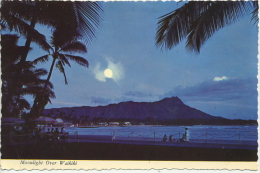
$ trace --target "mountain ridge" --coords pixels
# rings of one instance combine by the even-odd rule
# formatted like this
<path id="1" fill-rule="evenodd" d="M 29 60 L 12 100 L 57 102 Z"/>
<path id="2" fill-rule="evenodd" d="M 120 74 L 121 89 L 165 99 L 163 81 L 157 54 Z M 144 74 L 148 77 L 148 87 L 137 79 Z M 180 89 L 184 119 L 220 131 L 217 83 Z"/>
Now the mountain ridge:
<path id="1" fill-rule="evenodd" d="M 129 101 L 117 103 L 110 104 L 105 106 L 99 106 L 93 107 L 89 106 L 73 107 L 67 107 L 59 108 L 45 109 L 43 113 L 47 116 L 50 116 L 56 118 L 62 118 L 71 121 L 75 123 L 85 123 L 91 121 L 95 122 L 114 121 L 123 121 L 138 122 L 154 124 L 215 124 L 224 124 L 228 123 L 228 119 L 222 117 L 218 117 L 210 115 L 192 107 L 185 105 L 181 99 L 177 97 L 171 97 L 169 98 L 165 98 L 161 100 L 152 102 L 137 102 Z"/>

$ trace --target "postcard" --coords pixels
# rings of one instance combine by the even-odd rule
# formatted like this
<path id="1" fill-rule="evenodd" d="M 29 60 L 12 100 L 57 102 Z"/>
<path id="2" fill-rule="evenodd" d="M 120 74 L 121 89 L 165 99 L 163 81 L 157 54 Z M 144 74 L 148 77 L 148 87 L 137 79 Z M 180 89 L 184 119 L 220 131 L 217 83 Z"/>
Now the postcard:
<path id="1" fill-rule="evenodd" d="M 77 1 L 3 1 L 1 3 L 1 67 L 2 71 L 1 148 L 1 165 L 3 170 L 139 170 L 245 170 L 258 171 L 258 165 L 258 17 L 258 1 Z"/>

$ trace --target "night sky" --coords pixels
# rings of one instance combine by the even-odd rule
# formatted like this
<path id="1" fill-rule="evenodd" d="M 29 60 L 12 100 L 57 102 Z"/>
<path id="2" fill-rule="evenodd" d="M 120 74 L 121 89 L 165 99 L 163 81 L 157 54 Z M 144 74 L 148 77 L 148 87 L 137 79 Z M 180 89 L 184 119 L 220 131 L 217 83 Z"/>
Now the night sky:
<path id="1" fill-rule="evenodd" d="M 187 105 L 205 112 L 214 116 L 219 116 L 232 119 L 257 119 L 257 56 L 258 52 L 257 39 L 257 26 L 250 20 L 251 16 L 249 15 L 242 18 L 236 23 L 226 27 L 215 33 L 205 44 L 202 48 L 199 54 L 188 52 L 185 48 L 185 40 L 180 44 L 169 51 L 157 48 L 155 44 L 155 39 L 158 17 L 168 13 L 181 6 L 184 3 L 168 2 L 101 2 L 101 6 L 103 7 L 102 20 L 96 34 L 96 39 L 89 45 L 87 45 L 88 53 L 80 56 L 85 57 L 89 62 L 89 68 L 82 67 L 72 62 L 72 67 L 65 68 L 69 85 L 65 85 L 63 76 L 58 70 L 54 70 L 51 80 L 55 87 L 56 99 L 52 99 L 52 104 L 48 104 L 45 108 L 107 105 L 111 103 L 118 103 L 124 101 L 149 102 L 157 101 L 167 97 L 177 96 Z M 39 49 L 38 45 L 32 45 L 33 50 L 30 52 L 28 60 L 32 60 L 47 53 Z M 36 28 L 48 38 L 51 34 L 50 29 L 39 25 Z M 40 64 L 36 67 L 42 67 L 49 69 L 51 62 L 44 64 Z M 24 45 L 24 39 L 20 39 L 19 45 Z M 33 99 L 29 98 L 32 104 Z"/>

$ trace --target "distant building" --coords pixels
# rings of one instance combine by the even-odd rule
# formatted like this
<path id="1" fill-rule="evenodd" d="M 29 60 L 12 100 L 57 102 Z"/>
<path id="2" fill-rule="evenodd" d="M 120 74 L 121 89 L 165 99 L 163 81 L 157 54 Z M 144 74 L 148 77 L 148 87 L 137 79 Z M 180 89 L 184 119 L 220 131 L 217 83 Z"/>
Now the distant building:
<path id="1" fill-rule="evenodd" d="M 108 126 L 109 125 L 113 126 L 117 126 L 121 123 L 117 122 L 109 122 Z"/>
<path id="2" fill-rule="evenodd" d="M 129 122 L 122 122 L 122 126 L 131 126 L 131 123 Z"/>
<path id="3" fill-rule="evenodd" d="M 96 123 L 100 126 L 108 126 L 108 123 L 106 122 L 105 122 Z"/>

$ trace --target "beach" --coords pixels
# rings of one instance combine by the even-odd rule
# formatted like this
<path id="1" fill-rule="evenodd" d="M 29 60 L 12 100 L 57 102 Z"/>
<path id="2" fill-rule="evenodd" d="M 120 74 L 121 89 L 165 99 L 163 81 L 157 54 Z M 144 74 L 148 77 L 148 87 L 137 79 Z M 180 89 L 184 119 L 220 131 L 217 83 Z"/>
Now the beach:
<path id="1" fill-rule="evenodd" d="M 257 144 L 239 144 L 241 143 L 234 144 L 226 142 L 219 142 L 217 143 L 213 141 L 203 142 L 203 143 L 194 141 L 186 142 L 170 142 L 154 141 L 136 140 L 116 139 L 112 141 L 111 136 L 85 135 L 71 135 L 69 139 L 57 141 L 23 142 L 25 143 L 2 144 L 2 159 L 44 159 L 77 160 L 152 160 L 185 161 L 257 161 L 258 158 L 257 153 Z"/>

